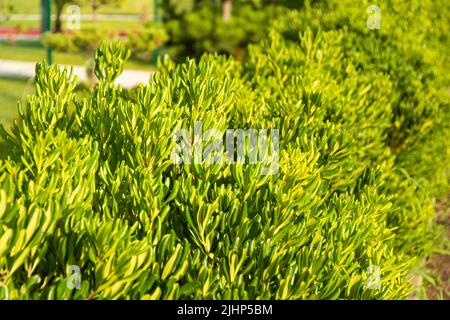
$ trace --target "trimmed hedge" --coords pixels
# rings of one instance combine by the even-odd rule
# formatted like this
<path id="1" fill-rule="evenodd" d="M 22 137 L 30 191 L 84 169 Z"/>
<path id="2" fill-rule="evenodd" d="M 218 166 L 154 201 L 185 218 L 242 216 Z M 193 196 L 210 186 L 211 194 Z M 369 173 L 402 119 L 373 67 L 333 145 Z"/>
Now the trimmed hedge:
<path id="1" fill-rule="evenodd" d="M 209 54 L 179 65 L 165 58 L 150 83 L 127 92 L 114 84 L 129 53 L 119 44 L 102 45 L 97 51 L 95 73 L 99 81 L 83 98 L 72 93 L 77 81 L 68 70 L 61 72 L 56 66 L 36 65 L 36 93 L 20 106 L 20 121 L 8 132 L 0 131 L 10 154 L 0 162 L 0 281 L 8 290 L 9 298 L 58 299 L 399 299 L 407 297 L 412 288 L 407 276 L 420 259 L 429 254 L 436 238 L 434 199 L 448 191 L 448 94 L 444 93 L 449 78 L 440 68 L 444 28 L 431 35 L 414 28 L 424 39 L 408 36 L 410 23 L 398 24 L 399 31 L 369 31 L 361 24 L 345 21 L 358 21 L 359 6 L 328 1 L 304 11 L 290 11 L 290 16 L 278 20 L 264 42 L 250 47 L 246 62 Z M 280 131 L 278 173 L 262 176 L 262 164 L 174 164 L 171 159 L 174 132 L 185 127 L 193 135 L 195 122 L 201 120 L 205 129 L 274 128 Z M 422 1 L 416 10 L 427 10 L 422 19 L 435 19 L 431 1 Z M 74 287 L 73 265 L 79 268 L 81 282 Z M 312 15 L 310 10 L 329 10 L 327 15 Z M 400 20 L 401 14 L 386 18 L 386 24 Z M 449 7 L 440 3 L 443 13 Z M 301 21 L 298 27 L 288 21 Z"/>

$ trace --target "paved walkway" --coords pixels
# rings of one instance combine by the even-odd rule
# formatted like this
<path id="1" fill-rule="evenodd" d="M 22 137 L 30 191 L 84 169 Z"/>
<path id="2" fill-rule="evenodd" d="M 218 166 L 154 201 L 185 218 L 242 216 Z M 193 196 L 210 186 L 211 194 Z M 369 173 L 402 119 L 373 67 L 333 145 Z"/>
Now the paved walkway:
<path id="1" fill-rule="evenodd" d="M 35 62 L 29 62 L 10 60 L 0 60 L 0 76 L 8 77 L 31 78 L 35 76 Z M 153 72 L 149 71 L 124 70 L 120 77 L 116 81 L 116 83 L 121 85 L 126 88 L 131 88 L 135 86 L 140 83 L 147 84 Z M 79 81 L 84 81 L 87 79 L 85 67 L 79 66 L 73 66 L 73 71 L 78 77 Z M 65 67 L 65 65 L 60 65 L 61 68 Z"/>

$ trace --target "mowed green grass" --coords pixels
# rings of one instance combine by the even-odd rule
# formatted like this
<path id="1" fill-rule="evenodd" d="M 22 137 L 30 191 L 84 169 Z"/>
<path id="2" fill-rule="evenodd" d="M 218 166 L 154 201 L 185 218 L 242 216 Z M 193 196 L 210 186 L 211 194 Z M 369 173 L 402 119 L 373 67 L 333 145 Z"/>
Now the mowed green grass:
<path id="1" fill-rule="evenodd" d="M 143 27 L 142 23 L 138 20 L 101 20 L 96 22 L 87 20 L 83 20 L 80 24 L 81 30 L 86 29 L 97 28 L 118 31 L 137 30 Z M 20 21 L 14 20 L 8 20 L 6 21 L 1 21 L 0 26 L 15 27 L 24 30 L 40 28 L 40 21 L 34 21 L 24 20 Z M 66 22 L 64 20 L 62 26 L 64 31 L 66 26 Z"/>
<path id="2" fill-rule="evenodd" d="M 0 41 L 0 60 L 11 60 L 26 61 L 39 62 L 46 59 L 46 48 L 38 41 L 18 41 L 11 43 L 4 41 Z M 60 52 L 53 50 L 53 62 L 59 64 L 77 65 L 81 66 L 85 65 L 87 61 L 87 57 L 77 53 L 70 53 Z M 125 69 L 142 70 L 148 71 L 151 70 L 155 70 L 154 66 L 147 62 L 134 59 L 131 59 L 125 63 Z"/>
<path id="3" fill-rule="evenodd" d="M 28 94 L 32 94 L 34 91 L 34 87 L 32 80 L 28 81 L 25 79 L 0 78 L 0 122 L 5 128 L 9 128 L 12 124 L 14 120 L 18 117 L 18 102 L 23 100 Z"/>
<path id="4" fill-rule="evenodd" d="M 148 11 L 151 15 L 153 8 L 153 0 L 122 0 L 122 5 L 118 6 L 106 5 L 101 6 L 98 12 L 102 14 L 140 14 L 144 10 Z M 35 14 L 40 12 L 40 6 L 41 0 L 2 0 L 0 3 L 0 10 L 3 9 L 1 5 L 7 6 L 12 5 L 14 13 L 27 14 Z M 83 4 L 85 5 L 80 6 L 82 14 L 83 13 L 89 14 L 93 12 L 91 8 L 88 4 Z M 55 8 L 54 4 L 52 2 L 52 10 L 54 13 Z"/>
<path id="5" fill-rule="evenodd" d="M 11 126 L 13 122 L 18 116 L 18 107 L 17 103 L 23 99 L 26 95 L 34 92 L 34 87 L 32 81 L 28 81 L 24 79 L 18 79 L 0 78 L 0 124 L 4 126 L 7 130 Z M 7 154 L 0 137 L 0 159 Z"/>
<path id="6" fill-rule="evenodd" d="M 98 14 L 113 14 L 136 15 L 140 16 L 145 12 L 148 18 L 152 15 L 153 9 L 152 0 L 143 0 L 133 1 L 129 0 L 123 2 L 122 6 L 101 6 Z M 94 27 L 104 29 L 121 31 L 136 30 L 142 28 L 142 22 L 139 20 L 99 20 L 95 22 L 90 20 L 81 20 L 81 29 L 89 29 Z M 8 0 L 12 3 L 14 8 L 12 12 L 14 14 L 40 14 L 40 9 L 39 4 L 41 0 Z M 40 20 L 9 20 L 8 19 L 0 21 L 0 27 L 16 27 L 23 30 L 33 29 L 39 29 L 41 25 Z M 81 14 L 92 14 L 92 9 L 88 6 L 81 6 Z M 0 0 L 0 15 L 3 11 L 2 0 Z M 63 30 L 66 28 L 66 21 L 62 20 L 63 26 Z M 65 10 L 62 14 L 66 14 Z"/>
<path id="7" fill-rule="evenodd" d="M 12 124 L 14 119 L 18 117 L 18 110 L 17 103 L 23 99 L 28 94 L 32 94 L 34 91 L 34 86 L 32 82 L 25 79 L 0 78 L 0 123 L 7 127 L 8 127 Z"/>

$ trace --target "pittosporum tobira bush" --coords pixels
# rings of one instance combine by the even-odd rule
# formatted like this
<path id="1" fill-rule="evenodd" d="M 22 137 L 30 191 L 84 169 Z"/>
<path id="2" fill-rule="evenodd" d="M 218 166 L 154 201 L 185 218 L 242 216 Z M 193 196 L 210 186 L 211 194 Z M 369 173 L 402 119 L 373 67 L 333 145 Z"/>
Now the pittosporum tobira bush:
<path id="1" fill-rule="evenodd" d="M 164 58 L 148 85 L 140 85 L 129 92 L 114 84 L 129 54 L 120 44 L 101 45 L 97 51 L 95 73 L 99 81 L 92 90 L 79 97 L 74 92 L 77 80 L 70 71 L 43 64 L 36 64 L 36 93 L 19 106 L 21 119 L 8 131 L 0 131 L 9 154 L 0 164 L 0 297 L 12 299 L 399 299 L 407 297 L 412 288 L 407 274 L 429 252 L 435 238 L 434 199 L 448 189 L 448 97 L 440 91 L 448 79 L 431 61 L 437 51 L 422 48 L 418 41 L 402 42 L 388 32 L 371 33 L 342 19 L 342 9 L 318 20 L 309 11 L 291 13 L 310 26 L 293 38 L 295 26 L 281 19 L 262 43 L 251 46 L 245 63 L 213 54 L 178 65 Z M 250 161 L 249 154 L 262 148 L 249 142 L 250 134 L 237 142 L 246 153 L 242 161 L 174 162 L 171 153 L 184 143 L 204 153 L 212 143 L 212 136 L 195 139 L 198 121 L 205 132 L 279 130 L 279 139 L 267 137 L 267 145 L 274 146 L 278 170 L 263 175 L 264 163 Z M 214 155 L 228 157 L 227 149 L 215 148 Z"/>

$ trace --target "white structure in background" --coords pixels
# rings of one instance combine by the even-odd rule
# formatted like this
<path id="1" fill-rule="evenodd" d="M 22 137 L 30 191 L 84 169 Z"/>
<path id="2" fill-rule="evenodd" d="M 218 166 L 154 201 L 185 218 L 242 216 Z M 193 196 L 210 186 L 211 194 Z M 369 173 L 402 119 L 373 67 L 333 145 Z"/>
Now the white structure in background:
<path id="1" fill-rule="evenodd" d="M 10 60 L 0 60 L 0 76 L 9 77 L 13 77 L 34 78 L 35 74 L 35 62 L 18 61 Z M 149 79 L 153 76 L 153 71 L 129 70 L 124 70 L 115 83 L 127 88 L 131 88 L 139 84 L 149 84 Z M 73 66 L 73 71 L 75 75 L 77 75 L 79 81 L 87 81 L 86 68 L 81 66 Z M 61 69 L 72 66 L 66 65 L 59 65 Z"/>

